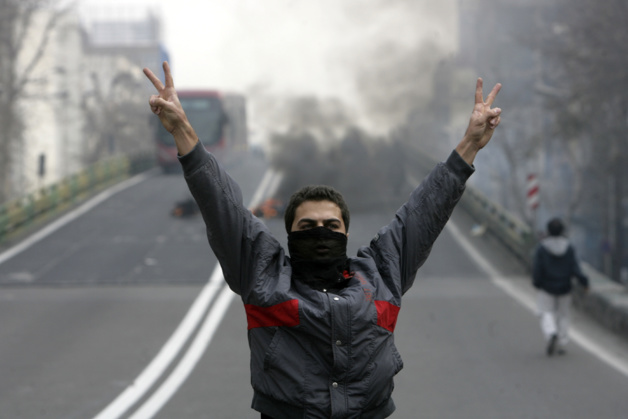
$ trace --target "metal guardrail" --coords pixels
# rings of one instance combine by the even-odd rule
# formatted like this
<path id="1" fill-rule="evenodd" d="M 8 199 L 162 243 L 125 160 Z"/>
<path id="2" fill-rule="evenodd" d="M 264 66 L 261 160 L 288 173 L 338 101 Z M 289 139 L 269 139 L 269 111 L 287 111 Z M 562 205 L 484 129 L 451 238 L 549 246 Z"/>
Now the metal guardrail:
<path id="1" fill-rule="evenodd" d="M 534 249 L 536 245 L 536 240 L 529 226 L 513 215 L 500 205 L 492 201 L 471 185 L 467 185 L 465 192 L 460 202 L 460 206 L 464 209 L 496 236 L 513 253 L 527 266 L 531 266 Z"/>
<path id="2" fill-rule="evenodd" d="M 0 205 L 0 243 L 5 240 L 36 223 L 55 215 L 107 186 L 120 181 L 132 174 L 146 169 L 155 163 L 150 164 L 150 159 L 143 157 L 131 159 L 125 155 L 104 160 L 96 163 L 75 174 L 68 177 L 55 184 L 40 189 L 33 193 Z"/>
<path id="3" fill-rule="evenodd" d="M 499 240 L 516 256 L 520 259 L 525 266 L 531 269 L 533 254 L 537 241 L 531 230 L 528 226 L 497 203 L 492 202 L 474 187 L 468 184 L 459 204 L 462 209 L 469 213 L 477 222 L 484 225 L 491 234 Z M 574 306 L 586 313 L 603 326 L 623 337 L 628 339 L 628 288 L 607 277 L 588 264 L 583 262 L 581 266 L 590 279 L 591 289 L 586 293 L 577 288 L 573 295 Z M 428 169 L 434 167 L 437 161 L 425 155 L 415 148 L 412 158 L 420 165 Z"/>
<path id="4" fill-rule="evenodd" d="M 529 226 L 500 205 L 492 201 L 471 185 L 467 185 L 459 205 L 473 217 L 479 223 L 483 225 L 492 233 L 527 266 L 531 266 L 532 258 L 532 253 L 536 244 L 534 235 Z M 412 158 L 421 166 L 428 170 L 434 167 L 439 161 L 427 155 L 416 146 L 410 146 L 408 151 L 412 154 Z"/>

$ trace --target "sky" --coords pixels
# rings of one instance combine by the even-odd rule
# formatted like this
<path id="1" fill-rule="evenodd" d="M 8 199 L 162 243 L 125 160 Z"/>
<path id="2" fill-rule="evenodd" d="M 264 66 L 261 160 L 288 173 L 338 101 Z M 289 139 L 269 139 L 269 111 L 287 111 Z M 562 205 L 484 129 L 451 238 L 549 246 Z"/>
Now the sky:
<path id="1" fill-rule="evenodd" d="M 351 54 L 372 42 L 373 37 L 391 37 L 398 43 L 413 42 L 422 37 L 435 36 L 445 45 L 453 45 L 451 24 L 433 23 L 446 20 L 449 7 L 435 6 L 433 1 L 411 0 L 416 4 L 424 4 L 423 15 L 407 19 L 387 4 L 404 3 L 398 0 L 383 1 L 378 0 L 138 0 L 113 1 L 101 0 L 81 0 L 82 4 L 116 6 L 131 13 L 133 8 L 148 7 L 158 11 L 164 19 L 163 37 L 170 54 L 177 87 L 218 87 L 242 91 L 259 84 L 267 84 L 280 91 L 291 92 L 314 92 L 321 95 L 349 94 L 351 74 L 356 63 L 350 61 Z"/>
<path id="2" fill-rule="evenodd" d="M 337 98 L 353 109 L 362 121 L 372 120 L 362 108 L 365 103 L 386 95 L 389 88 L 386 83 L 395 83 L 393 90 L 419 89 L 428 79 L 417 80 L 416 86 L 399 86 L 396 69 L 407 78 L 408 72 L 401 67 L 418 65 L 403 58 L 415 54 L 417 45 L 428 40 L 435 50 L 454 51 L 457 40 L 456 0 L 305 0 L 79 0 L 82 5 L 89 5 L 93 8 L 116 7 L 129 15 L 143 13 L 148 8 L 157 12 L 163 19 L 163 41 L 169 53 L 176 88 L 205 88 L 242 93 L 250 97 L 255 92 L 276 97 L 310 95 L 319 98 Z M 424 59 L 429 60 L 438 55 L 429 53 Z"/>

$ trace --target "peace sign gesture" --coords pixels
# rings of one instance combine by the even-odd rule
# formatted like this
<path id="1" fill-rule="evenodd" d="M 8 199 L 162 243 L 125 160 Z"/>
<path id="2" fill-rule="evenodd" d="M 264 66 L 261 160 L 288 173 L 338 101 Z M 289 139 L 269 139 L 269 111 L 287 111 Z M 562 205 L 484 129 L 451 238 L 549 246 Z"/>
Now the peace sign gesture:
<path id="1" fill-rule="evenodd" d="M 152 83 L 156 89 L 158 94 L 150 96 L 149 102 L 152 112 L 158 116 L 165 129 L 173 135 L 180 155 L 187 154 L 194 146 L 198 140 L 197 136 L 190 124 L 181 105 L 176 92 L 170 68 L 168 62 L 164 60 L 163 67 L 165 78 L 165 86 L 160 80 L 150 69 L 144 67 L 143 72 Z"/>
<path id="2" fill-rule="evenodd" d="M 475 103 L 471 117 L 465 134 L 461 142 L 456 149 L 459 153 L 467 162 L 472 163 L 476 153 L 485 146 L 490 140 L 496 127 L 498 126 L 501 120 L 500 116 L 502 111 L 499 107 L 490 109 L 496 97 L 502 86 L 500 83 L 496 84 L 484 102 L 483 91 L 483 80 L 479 77 L 476 84 Z"/>

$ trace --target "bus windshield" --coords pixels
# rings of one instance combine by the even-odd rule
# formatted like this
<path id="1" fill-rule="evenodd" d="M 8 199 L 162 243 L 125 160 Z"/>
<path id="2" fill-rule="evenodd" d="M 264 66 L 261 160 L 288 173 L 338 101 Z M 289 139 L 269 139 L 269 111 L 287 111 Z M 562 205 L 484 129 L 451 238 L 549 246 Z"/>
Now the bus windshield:
<path id="1" fill-rule="evenodd" d="M 223 127 L 226 121 L 222 103 L 219 97 L 213 96 L 207 97 L 179 98 L 181 104 L 185 112 L 190 123 L 196 132 L 203 145 L 210 146 L 219 143 L 223 135 Z M 174 145 L 174 138 L 158 123 L 158 133 L 157 137 L 160 142 L 167 145 Z"/>

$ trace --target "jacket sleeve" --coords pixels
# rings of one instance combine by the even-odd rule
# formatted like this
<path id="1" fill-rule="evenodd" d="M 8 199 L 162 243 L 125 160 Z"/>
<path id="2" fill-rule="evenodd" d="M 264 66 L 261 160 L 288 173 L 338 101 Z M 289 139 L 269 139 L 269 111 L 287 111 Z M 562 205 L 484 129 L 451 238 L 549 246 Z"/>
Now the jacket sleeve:
<path id="1" fill-rule="evenodd" d="M 412 193 L 409 199 L 397 212 L 394 219 L 386 226 L 382 228 L 371 242 L 368 248 L 359 250 L 373 257 L 384 281 L 392 281 L 387 285 L 404 293 L 412 286 L 417 272 L 427 258 L 435 241 L 448 221 L 465 188 L 465 183 L 475 169 L 464 161 L 457 152 L 453 151 L 445 163 L 439 163 Z"/>
<path id="2" fill-rule="evenodd" d="M 578 280 L 582 287 L 587 288 L 589 288 L 589 279 L 584 273 L 581 268 L 574 248 L 572 247 L 573 263 L 573 274 Z"/>
<path id="3" fill-rule="evenodd" d="M 541 247 L 537 246 L 535 250 L 533 258 L 532 271 L 532 281 L 534 288 L 538 289 L 542 289 L 543 277 L 544 277 L 543 272 L 543 264 L 541 252 L 542 252 Z"/>
<path id="4" fill-rule="evenodd" d="M 270 233 L 265 225 L 244 206 L 241 191 L 238 185 L 219 164 L 213 155 L 206 151 L 200 140 L 191 152 L 179 158 L 183 168 L 185 179 L 192 194 L 198 205 L 205 222 L 209 243 L 221 266 L 225 280 L 233 291 L 241 295 L 246 294 L 254 285 L 259 273 L 272 261 L 276 261 L 283 251 L 279 243 Z"/>

